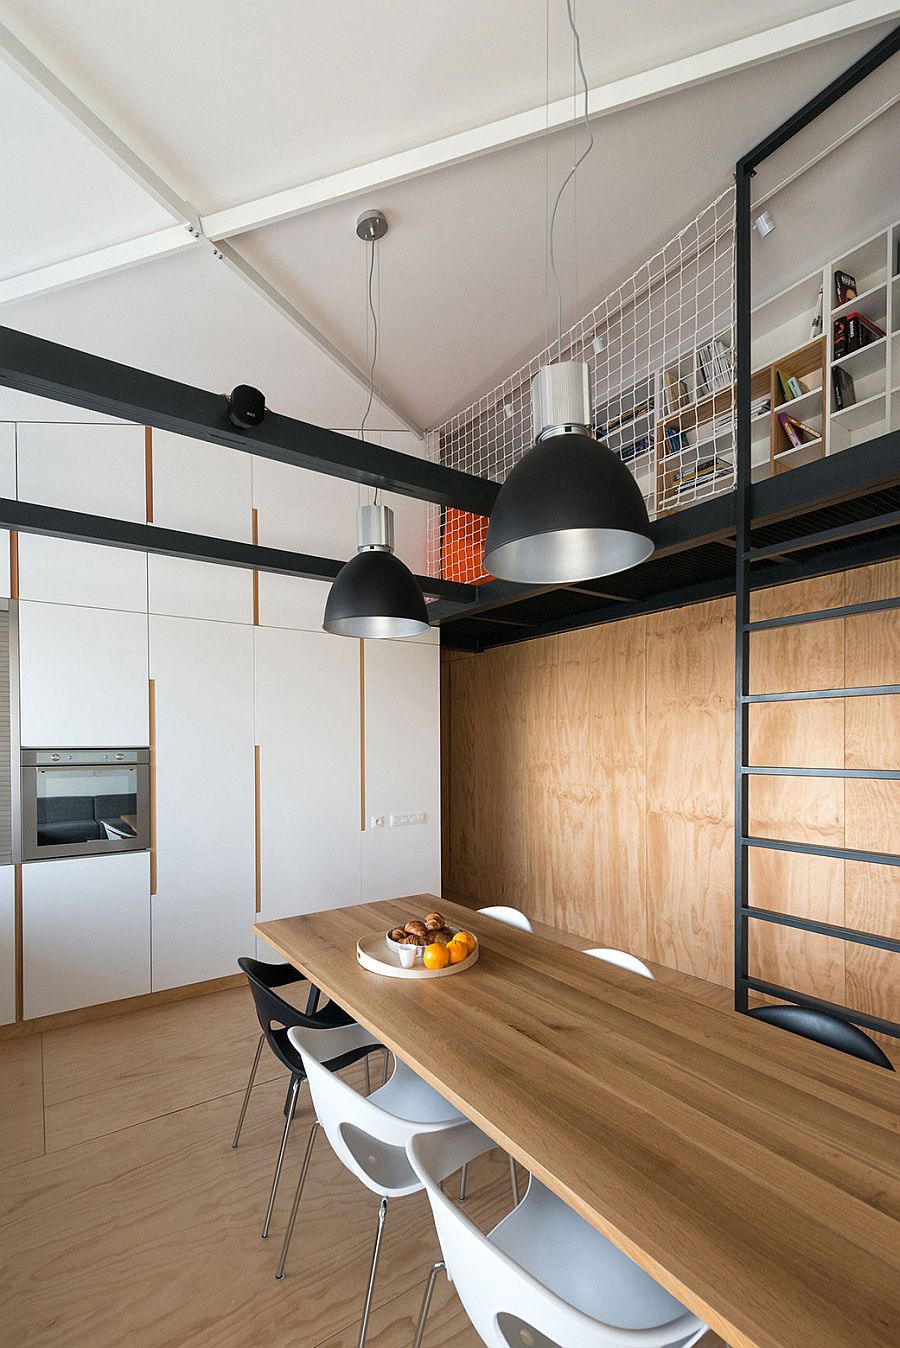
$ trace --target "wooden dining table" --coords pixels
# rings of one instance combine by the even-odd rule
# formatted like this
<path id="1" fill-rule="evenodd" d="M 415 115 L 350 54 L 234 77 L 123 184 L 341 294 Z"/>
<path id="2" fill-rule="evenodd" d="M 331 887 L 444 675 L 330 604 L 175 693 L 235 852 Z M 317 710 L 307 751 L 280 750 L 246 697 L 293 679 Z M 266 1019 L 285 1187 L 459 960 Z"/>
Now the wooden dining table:
<path id="1" fill-rule="evenodd" d="M 900 1076 L 749 1018 L 708 1005 L 538 935 L 525 932 L 428 894 L 259 923 L 256 932 L 568 1204 L 736 1348 L 893 1348 L 900 1346 Z M 479 937 L 479 961 L 455 977 L 403 981 L 367 972 L 356 961 L 356 942 L 435 909 Z"/>

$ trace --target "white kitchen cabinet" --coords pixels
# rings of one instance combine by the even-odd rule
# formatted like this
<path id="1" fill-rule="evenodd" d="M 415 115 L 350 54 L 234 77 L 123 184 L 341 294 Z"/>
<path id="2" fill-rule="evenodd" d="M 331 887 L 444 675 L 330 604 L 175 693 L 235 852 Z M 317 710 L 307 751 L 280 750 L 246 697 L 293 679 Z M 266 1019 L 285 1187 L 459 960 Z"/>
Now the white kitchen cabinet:
<path id="1" fill-rule="evenodd" d="M 147 555 L 141 552 L 24 533 L 18 537 L 19 561 L 19 594 L 22 599 L 80 606 L 127 610 L 147 613 Z"/>
<path id="2" fill-rule="evenodd" d="M 24 1017 L 28 1019 L 150 992 L 150 928 L 149 855 L 145 851 L 92 857 L 67 858 L 26 864 L 22 869 Z"/>
<path id="3" fill-rule="evenodd" d="M 156 813 L 157 891 L 152 900 L 153 990 L 234 974 L 238 956 L 254 951 L 252 926 L 255 916 L 253 628 L 221 622 L 150 615 L 150 652 L 156 704 Z"/>
<path id="4" fill-rule="evenodd" d="M 356 552 L 356 514 L 358 490 L 356 484 L 324 474 L 304 470 L 261 458 L 253 464 L 253 502 L 258 511 L 258 535 L 260 544 L 345 561 Z M 264 626 L 320 631 L 329 583 L 261 573 L 259 577 L 260 621 Z"/>
<path id="5" fill-rule="evenodd" d="M 19 500 L 143 523 L 146 517 L 144 427 L 126 424 L 98 423 L 19 422 L 17 426 L 17 471 Z"/>
<path id="6" fill-rule="evenodd" d="M 360 900 L 361 802 L 359 719 L 359 642 L 326 634 L 259 627 L 255 631 L 256 661 L 256 734 L 260 746 L 261 816 L 261 920 L 356 903 Z"/>
<path id="7" fill-rule="evenodd" d="M 14 423 L 0 421 L 0 496 L 11 499 L 16 499 L 16 427 Z M 10 568 L 9 533 L 5 530 L 0 530 L 0 597 L 10 597 Z"/>
<path id="8" fill-rule="evenodd" d="M 146 615 L 130 612 L 23 601 L 19 605 L 21 740 L 28 747 L 140 747 L 148 745 L 148 660 Z"/>
<path id="9" fill-rule="evenodd" d="M 440 735 L 439 648 L 429 643 L 371 639 L 365 643 L 365 742 L 367 827 L 363 838 L 362 899 L 368 901 L 421 892 L 440 893 Z M 426 823 L 391 824 L 391 816 L 425 813 Z M 372 817 L 383 817 L 383 827 L 372 828 Z"/>
<path id="10" fill-rule="evenodd" d="M 168 432 L 152 431 L 154 525 L 251 543 L 252 533 L 251 455 Z M 149 556 L 150 612 L 234 622 L 252 623 L 252 573 L 248 570 L 154 555 Z"/>
<path id="11" fill-rule="evenodd" d="M 14 867 L 8 865 L 0 867 L 0 1025 L 14 1023 L 16 1016 L 16 981 Z"/>

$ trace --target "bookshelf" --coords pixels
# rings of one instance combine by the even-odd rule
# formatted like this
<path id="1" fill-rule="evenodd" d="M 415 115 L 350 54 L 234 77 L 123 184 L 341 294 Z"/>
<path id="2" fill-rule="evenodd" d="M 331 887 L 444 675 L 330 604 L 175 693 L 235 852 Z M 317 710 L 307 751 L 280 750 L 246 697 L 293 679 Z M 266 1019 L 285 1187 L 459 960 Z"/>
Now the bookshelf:
<path id="1" fill-rule="evenodd" d="M 754 482 L 844 450 L 900 425 L 900 225 L 899 221 L 845 250 L 753 309 L 751 405 L 761 405 L 751 418 L 751 457 Z M 667 363 L 606 400 L 595 416 L 597 431 L 628 464 L 657 518 L 731 488 L 734 478 L 733 383 L 715 378 L 709 367 L 708 347 L 718 341 L 729 371 L 733 369 L 730 332 L 709 333 L 709 340 L 673 353 Z M 860 314 L 885 334 L 849 354 L 834 356 L 834 321 Z M 852 379 L 854 403 L 840 407 L 833 388 L 835 369 Z M 793 445 L 778 415 L 783 413 L 804 423 L 815 435 L 805 434 L 801 445 Z M 841 271 L 856 279 L 857 296 L 838 304 L 834 274 Z M 810 332 L 821 288 L 823 297 L 821 335 Z M 783 381 L 799 379 L 802 393 L 786 398 Z"/>

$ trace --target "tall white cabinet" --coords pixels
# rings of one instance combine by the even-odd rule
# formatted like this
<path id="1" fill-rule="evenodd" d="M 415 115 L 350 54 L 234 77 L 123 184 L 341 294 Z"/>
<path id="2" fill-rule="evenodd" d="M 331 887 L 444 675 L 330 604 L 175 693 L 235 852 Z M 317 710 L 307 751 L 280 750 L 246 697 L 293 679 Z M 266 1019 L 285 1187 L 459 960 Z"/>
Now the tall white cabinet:
<path id="1" fill-rule="evenodd" d="M 252 925 L 255 909 L 253 628 L 247 625 L 150 615 L 151 674 L 154 681 L 156 714 L 156 797 L 157 890 L 152 899 L 152 989 L 156 990 L 235 973 L 235 959 L 252 948 Z"/>
<path id="2" fill-rule="evenodd" d="M 261 920 L 355 903 L 360 899 L 361 830 L 360 667 L 359 642 L 313 632 L 260 627 L 255 630 L 256 674 L 256 735 L 260 750 L 261 869 Z"/>

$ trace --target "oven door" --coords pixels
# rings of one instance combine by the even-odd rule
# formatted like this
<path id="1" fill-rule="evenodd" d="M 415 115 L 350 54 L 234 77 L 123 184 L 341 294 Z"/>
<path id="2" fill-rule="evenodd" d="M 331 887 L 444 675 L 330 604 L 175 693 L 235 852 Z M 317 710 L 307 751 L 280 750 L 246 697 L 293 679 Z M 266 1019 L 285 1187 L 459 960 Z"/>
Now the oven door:
<path id="1" fill-rule="evenodd" d="M 52 763 L 28 760 L 50 758 L 48 752 L 23 752 L 22 781 L 22 854 L 25 861 L 149 848 L 149 762 L 141 761 L 107 763 L 70 761 L 77 755 L 67 754 L 68 762 Z M 127 756 L 136 760 L 140 751 L 133 751 Z"/>

